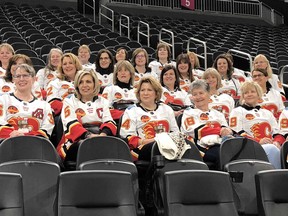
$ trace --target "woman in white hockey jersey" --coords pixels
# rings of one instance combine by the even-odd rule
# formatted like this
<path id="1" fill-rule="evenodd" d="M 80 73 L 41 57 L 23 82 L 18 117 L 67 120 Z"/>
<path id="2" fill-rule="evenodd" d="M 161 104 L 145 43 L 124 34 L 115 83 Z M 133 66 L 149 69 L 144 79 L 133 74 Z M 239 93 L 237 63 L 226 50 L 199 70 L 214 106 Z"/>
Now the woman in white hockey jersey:
<path id="1" fill-rule="evenodd" d="M 269 160 L 276 168 L 280 168 L 280 151 L 279 149 L 285 139 L 281 133 L 279 127 L 275 118 L 271 112 L 267 110 L 260 107 L 258 103 L 261 98 L 263 94 L 261 87 L 257 83 L 253 82 L 246 81 L 241 88 L 240 106 L 232 110 L 230 114 L 229 123 L 231 129 L 239 135 L 250 138 L 258 142 L 264 149 L 267 155 Z"/>
<path id="2" fill-rule="evenodd" d="M 234 78 L 232 75 L 233 75 L 233 68 L 231 62 L 226 56 L 225 54 L 220 54 L 222 55 L 217 56 L 215 60 L 214 61 L 213 66 L 219 73 L 222 79 L 222 85 L 219 89 L 218 91 L 222 93 L 225 93 L 233 97 L 234 98 L 239 98 L 240 92 L 240 88 L 241 86 L 239 80 Z"/>
<path id="3" fill-rule="evenodd" d="M 31 66 L 33 66 L 31 59 L 27 56 L 22 54 L 15 54 L 10 58 L 8 66 L 4 77 L 0 77 L 0 93 L 11 93 L 15 91 L 15 85 L 13 82 L 13 77 L 15 73 L 17 67 L 21 64 L 27 64 Z M 32 91 L 34 95 L 37 99 L 42 99 L 42 95 L 40 86 L 38 82 L 36 81 L 35 80 L 32 89 Z"/>
<path id="4" fill-rule="evenodd" d="M 273 88 L 268 80 L 269 80 L 268 73 L 266 69 L 265 69 L 257 68 L 259 69 L 255 69 L 251 72 L 253 80 L 253 81 L 257 82 L 261 88 L 263 93 L 263 95 L 260 101 L 259 100 L 259 105 L 263 108 L 268 110 L 272 112 L 275 118 L 278 119 L 282 111 L 285 107 L 284 108 L 283 98 L 280 92 Z"/>
<path id="5" fill-rule="evenodd" d="M 60 114 L 62 109 L 63 103 L 62 101 L 67 97 L 71 96 L 75 93 L 74 82 L 75 77 L 77 72 L 82 69 L 82 66 L 78 58 L 74 54 L 70 53 L 66 53 L 62 56 L 60 65 L 58 69 L 58 75 L 57 79 L 54 80 L 49 83 L 47 87 L 47 98 L 46 100 L 50 103 L 51 107 L 54 112 L 55 116 Z"/>
<path id="6" fill-rule="evenodd" d="M 57 69 L 58 67 L 61 63 L 61 58 L 63 54 L 63 52 L 58 48 L 52 48 L 49 53 L 47 57 L 47 65 L 43 68 L 38 71 L 36 75 L 38 83 L 39 83 L 41 89 L 45 90 L 46 91 L 47 86 L 49 82 L 57 78 Z"/>
<path id="7" fill-rule="evenodd" d="M 260 68 L 261 69 L 266 69 L 268 74 L 268 80 L 273 88 L 280 92 L 284 100 L 286 99 L 285 97 L 285 93 L 281 82 L 278 77 L 278 75 L 274 74 L 272 70 L 271 66 L 266 56 L 262 54 L 258 54 L 254 59 L 253 64 L 253 70 L 256 69 Z"/>
<path id="8" fill-rule="evenodd" d="M 187 106 L 191 106 L 192 104 L 189 97 L 188 93 L 184 90 L 180 88 L 180 82 L 179 75 L 177 72 L 176 68 L 172 65 L 166 65 L 161 72 L 160 77 L 160 82 L 162 86 L 163 91 L 161 100 L 170 106 L 174 111 L 175 116 L 178 116 L 183 113 L 183 111 Z"/>
<path id="9" fill-rule="evenodd" d="M 79 141 L 83 140 L 83 139 L 95 136 L 116 136 L 116 126 L 109 111 L 109 102 L 104 98 L 98 95 L 100 88 L 99 80 L 94 70 L 90 69 L 91 70 L 83 70 L 78 72 L 75 78 L 75 87 L 76 93 L 69 98 L 65 98 L 63 102 L 63 109 L 61 113 L 61 117 L 63 124 L 65 136 L 63 138 L 57 148 L 59 155 L 64 159 L 68 161 L 76 161 L 76 158 L 79 145 Z"/>
<path id="10" fill-rule="evenodd" d="M 139 102 L 139 103 L 132 105 L 126 109 L 123 115 L 120 132 L 121 137 L 125 138 L 131 150 L 134 160 L 140 159 L 141 160 L 150 160 L 151 154 L 151 150 L 157 130 L 168 132 L 177 132 L 179 131 L 174 114 L 173 109 L 164 103 L 160 103 L 160 99 L 162 94 L 162 88 L 159 82 L 154 78 L 150 76 L 146 76 L 148 77 L 143 77 L 140 81 L 136 91 L 136 96 Z"/>
<path id="11" fill-rule="evenodd" d="M 130 62 L 126 60 L 123 60 L 118 62 L 115 66 L 114 72 L 113 75 L 113 85 L 110 85 L 104 88 L 102 96 L 107 99 L 108 99 L 111 109 L 111 114 L 113 118 L 113 119 L 117 121 L 123 113 L 124 111 L 127 107 L 128 106 L 137 102 L 137 99 L 135 95 L 135 90 L 133 87 L 135 77 L 135 73 L 134 68 Z"/>
<path id="12" fill-rule="evenodd" d="M 209 108 L 212 108 L 217 110 L 223 113 L 224 114 L 226 119 L 228 120 L 230 112 L 234 108 L 235 104 L 235 102 L 233 98 L 229 95 L 224 93 L 220 93 L 218 90 L 221 86 L 221 77 L 220 75 L 215 68 L 208 68 L 204 73 L 202 79 L 206 81 L 208 83 L 209 87 L 210 98 L 209 103 Z"/>
<path id="13" fill-rule="evenodd" d="M 5 94 L 0 97 L 0 138 L 5 138 L 18 136 L 23 135 L 31 135 L 40 136 L 44 137 L 49 138 L 52 132 L 54 126 L 54 122 L 52 113 L 50 105 L 45 101 L 39 100 L 33 95 L 32 91 L 33 85 L 36 79 L 35 76 L 35 70 L 30 66 L 26 64 L 20 64 L 17 68 L 13 77 L 13 82 L 16 88 L 14 92 L 9 94 Z"/>
<path id="14" fill-rule="evenodd" d="M 184 110 L 182 119 L 181 124 L 181 131 L 192 139 L 198 148 L 202 153 L 204 162 L 209 162 L 209 166 L 211 164 L 211 169 L 219 169 L 219 151 L 220 145 L 219 145 L 222 141 L 222 137 L 232 135 L 232 130 L 229 128 L 226 120 L 224 114 L 214 109 L 210 109 L 209 106 L 210 95 L 209 92 L 209 85 L 205 81 L 201 80 L 196 80 L 191 84 L 191 88 L 190 92 L 192 96 L 191 98 L 193 103 L 196 109 L 188 108 Z"/>

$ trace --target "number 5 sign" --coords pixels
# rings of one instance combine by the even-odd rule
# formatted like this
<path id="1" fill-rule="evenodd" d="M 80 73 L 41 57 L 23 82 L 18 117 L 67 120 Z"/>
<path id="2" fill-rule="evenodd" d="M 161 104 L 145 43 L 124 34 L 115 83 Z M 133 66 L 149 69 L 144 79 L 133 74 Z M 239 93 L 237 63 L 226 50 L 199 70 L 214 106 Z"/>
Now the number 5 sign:
<path id="1" fill-rule="evenodd" d="M 181 6 L 185 7 L 191 10 L 194 10 L 195 9 L 195 5 L 194 0 L 181 0 Z"/>

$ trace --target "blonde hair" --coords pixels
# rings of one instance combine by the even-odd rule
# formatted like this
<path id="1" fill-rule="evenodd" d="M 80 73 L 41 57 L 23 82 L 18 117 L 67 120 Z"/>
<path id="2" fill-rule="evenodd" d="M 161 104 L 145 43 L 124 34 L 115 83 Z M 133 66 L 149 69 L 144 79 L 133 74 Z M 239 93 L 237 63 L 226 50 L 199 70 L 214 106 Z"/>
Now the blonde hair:
<path id="1" fill-rule="evenodd" d="M 91 54 L 91 50 L 90 49 L 87 45 L 83 44 L 85 45 L 81 45 L 78 49 L 78 55 L 81 49 L 82 50 L 86 50 L 90 53 L 88 54 Z"/>
<path id="2" fill-rule="evenodd" d="M 135 74 L 135 70 L 133 66 L 129 61 L 125 60 L 120 60 L 122 61 L 117 62 L 114 69 L 113 76 L 113 84 L 116 84 L 117 82 L 117 75 L 118 71 L 122 69 L 123 68 L 129 71 L 130 73 L 130 78 L 129 83 L 132 87 L 134 84 Z"/>
<path id="3" fill-rule="evenodd" d="M 246 81 L 246 83 L 245 81 L 241 87 L 241 93 L 240 97 L 239 102 L 241 105 L 245 103 L 244 99 L 244 95 L 247 91 L 255 89 L 257 93 L 257 94 L 259 97 L 259 99 L 262 98 L 263 92 L 261 88 L 258 83 L 251 81 Z"/>
<path id="4" fill-rule="evenodd" d="M 6 48 L 13 54 L 11 55 L 15 55 L 15 53 L 14 48 L 9 44 L 7 43 L 4 43 L 0 44 L 0 50 L 5 47 Z M 2 66 L 1 60 L 0 62 L 0 66 Z"/>
<path id="5" fill-rule="evenodd" d="M 76 68 L 76 75 L 78 70 L 79 71 L 82 70 L 82 66 L 77 56 L 76 56 L 72 53 L 66 53 L 62 56 L 61 61 L 61 63 L 59 67 L 58 68 L 58 73 L 59 71 L 58 78 L 61 80 L 66 80 L 66 77 L 63 71 L 63 67 L 62 66 L 64 58 L 67 57 L 71 59 Z"/>
<path id="6" fill-rule="evenodd" d="M 194 67 L 192 64 L 193 69 L 196 69 L 200 67 L 200 64 L 199 59 L 196 53 L 188 51 L 188 53 L 187 53 L 190 59 L 191 56 L 194 60 Z"/>
<path id="7" fill-rule="evenodd" d="M 90 75 L 92 77 L 94 84 L 93 95 L 96 96 L 97 96 L 100 90 L 100 85 L 99 80 L 94 70 L 93 69 L 89 70 L 83 69 L 85 70 L 82 70 L 78 71 L 75 77 L 74 84 L 75 88 L 75 92 L 76 96 L 80 101 L 82 97 L 81 93 L 80 95 L 79 86 L 82 79 L 85 75 Z"/>
<path id="8" fill-rule="evenodd" d="M 210 76 L 216 77 L 217 78 L 217 82 L 216 89 L 219 89 L 220 88 L 222 84 L 221 85 L 221 80 L 222 80 L 220 75 L 216 69 L 211 67 L 209 68 L 207 68 L 203 74 L 202 79 L 205 80 Z"/>
<path id="9" fill-rule="evenodd" d="M 136 98 L 137 98 L 139 102 L 141 102 L 140 95 L 140 91 L 143 83 L 150 83 L 153 89 L 155 90 L 156 94 L 155 103 L 159 102 L 162 96 L 162 91 L 163 93 L 162 87 L 159 82 L 159 81 L 155 79 L 155 78 L 151 76 L 149 76 L 141 78 L 135 92 Z"/>
<path id="10" fill-rule="evenodd" d="M 262 54 L 258 54 L 254 59 L 253 63 L 253 67 L 252 71 L 256 69 L 255 66 L 256 59 L 257 61 L 259 58 L 263 58 L 264 60 L 267 64 L 267 68 L 264 69 L 266 69 L 268 74 L 268 78 L 271 78 L 273 73 L 271 66 L 266 56 Z"/>

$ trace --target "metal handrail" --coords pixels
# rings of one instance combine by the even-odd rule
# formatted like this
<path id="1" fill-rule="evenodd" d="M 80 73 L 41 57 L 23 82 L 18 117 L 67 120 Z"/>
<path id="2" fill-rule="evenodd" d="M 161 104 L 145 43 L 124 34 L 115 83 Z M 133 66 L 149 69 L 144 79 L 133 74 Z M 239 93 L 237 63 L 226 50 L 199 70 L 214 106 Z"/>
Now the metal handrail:
<path id="1" fill-rule="evenodd" d="M 236 53 L 241 55 L 246 56 L 248 57 L 249 61 L 250 70 L 248 71 L 251 71 L 253 66 L 253 63 L 252 56 L 248 53 L 241 51 L 233 49 L 229 49 L 228 52 Z"/>
<path id="2" fill-rule="evenodd" d="M 284 83 L 284 76 L 283 78 L 285 69 L 288 69 L 288 65 L 284 65 L 280 72 L 279 77 L 283 87 L 288 88 L 288 84 L 286 83 Z"/>
<path id="3" fill-rule="evenodd" d="M 140 42 L 140 35 L 141 35 L 147 38 L 147 45 L 149 48 L 150 44 L 150 27 L 148 23 L 141 21 L 138 22 L 137 33 L 137 40 L 139 44 Z M 146 35 L 144 31 L 143 33 L 140 29 L 140 25 L 142 24 L 142 26 L 146 26 L 147 32 L 147 33 Z"/>
<path id="4" fill-rule="evenodd" d="M 99 24 L 102 24 L 101 16 L 102 16 L 111 21 L 112 25 L 111 23 L 112 27 L 111 29 L 114 33 L 114 11 L 111 9 L 102 4 L 101 5 L 99 8 Z M 110 17 L 106 15 L 103 13 L 102 12 L 103 9 L 105 9 L 111 12 L 112 16 Z"/>
<path id="5" fill-rule="evenodd" d="M 93 9 L 93 21 L 96 22 L 96 4 L 95 0 L 93 0 L 93 6 L 89 5 L 91 4 L 86 3 L 86 0 L 84 0 L 83 3 L 83 15 L 85 16 L 86 11 L 85 10 L 85 6 L 87 6 L 92 9 Z"/>
<path id="6" fill-rule="evenodd" d="M 120 35 L 122 35 L 122 27 L 127 29 L 127 36 L 130 40 L 130 19 L 127 15 L 121 14 L 120 17 L 119 23 L 119 27 Z M 123 24 L 122 25 L 122 20 L 124 17 L 127 21 L 127 25 Z"/>
<path id="7" fill-rule="evenodd" d="M 161 28 L 160 32 L 159 33 L 159 42 L 165 43 L 166 44 L 172 48 L 172 58 L 173 60 L 175 59 L 175 55 L 174 40 L 174 33 L 171 31 L 164 28 Z M 171 44 L 161 39 L 162 33 L 162 32 L 166 32 L 170 34 L 171 34 L 172 39 L 172 43 Z"/>
<path id="8" fill-rule="evenodd" d="M 207 47 L 206 42 L 193 37 L 191 37 L 188 39 L 187 48 L 187 52 L 191 51 L 190 50 L 190 42 L 193 41 L 194 41 L 203 45 L 204 49 L 204 56 L 196 53 L 197 57 L 203 59 L 204 61 L 204 68 L 206 71 L 207 67 Z"/>

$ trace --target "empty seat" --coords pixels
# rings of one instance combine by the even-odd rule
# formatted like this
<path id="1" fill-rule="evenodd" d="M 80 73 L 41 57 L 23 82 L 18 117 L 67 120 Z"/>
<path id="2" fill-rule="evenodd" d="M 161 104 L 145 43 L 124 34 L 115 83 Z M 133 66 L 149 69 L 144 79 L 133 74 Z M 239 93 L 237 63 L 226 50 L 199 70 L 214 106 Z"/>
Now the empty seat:
<path id="1" fill-rule="evenodd" d="M 60 174 L 59 185 L 58 208 L 58 216 L 99 215 L 107 215 L 130 216 L 136 216 L 136 205 L 134 197 L 133 188 L 131 177 L 131 174 L 127 172 L 113 171 L 74 171 L 70 172 L 65 172 Z"/>
<path id="2" fill-rule="evenodd" d="M 57 214 L 54 208 L 56 203 L 54 202 L 56 201 L 57 189 L 58 177 L 60 173 L 60 168 L 56 163 L 40 161 L 30 161 L 26 160 L 24 161 L 13 161 L 0 164 L 0 172 L 5 172 L 16 173 L 21 174 L 23 183 L 24 210 L 24 215 L 35 216 L 53 216 Z"/>
<path id="3" fill-rule="evenodd" d="M 268 171 L 261 171 L 256 174 L 255 178 L 257 193 L 259 215 L 264 216 L 283 216 L 287 215 L 288 207 L 288 198 L 287 194 L 288 186 L 288 170 L 270 170 Z"/>
<path id="4" fill-rule="evenodd" d="M 48 139 L 37 136 L 16 136 L 18 137 L 13 137 L 6 139 L 1 143 L 0 148 L 0 163 L 11 161 L 20 160 L 38 160 L 49 161 L 57 163 L 59 162 L 59 157 L 53 145 Z"/>
<path id="5" fill-rule="evenodd" d="M 129 149 L 125 141 L 117 137 L 108 136 L 102 137 L 98 136 L 100 137 L 95 137 L 84 140 L 80 145 L 78 150 L 77 163 L 77 168 L 79 168 L 80 164 L 84 162 L 99 159 L 119 159 L 126 160 L 132 162 L 132 157 Z"/>
<path id="6" fill-rule="evenodd" d="M 178 216 L 195 215 L 199 216 L 218 215 L 238 216 L 235 206 L 233 198 L 232 186 L 228 174 L 226 173 L 215 171 L 201 171 L 197 170 L 189 171 L 173 171 L 165 173 L 165 211 L 165 215 L 170 216 Z"/>
<path id="7" fill-rule="evenodd" d="M 60 46 L 62 50 L 64 53 L 67 52 L 71 52 L 74 47 L 79 47 L 80 45 L 79 43 L 72 41 L 65 41 L 67 42 L 63 42 L 61 46 Z"/>
<path id="8" fill-rule="evenodd" d="M 20 42 L 14 42 L 12 46 L 13 46 L 14 50 L 21 50 L 19 49 L 31 50 L 32 48 L 30 45 L 25 42 L 26 43 Z"/>
<path id="9" fill-rule="evenodd" d="M 4 172 L 0 172 L 0 202 L 1 204 L 0 215 L 4 215 L 19 216 L 24 216 L 24 209 L 23 204 L 24 206 L 23 197 L 23 193 L 22 178 L 20 174 L 8 173 Z"/>
<path id="10" fill-rule="evenodd" d="M 36 57 L 37 59 L 38 55 L 34 50 L 28 49 L 16 49 L 18 50 L 14 49 L 16 50 L 15 53 L 18 54 L 23 54 L 31 58 L 32 57 Z"/>

